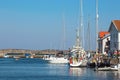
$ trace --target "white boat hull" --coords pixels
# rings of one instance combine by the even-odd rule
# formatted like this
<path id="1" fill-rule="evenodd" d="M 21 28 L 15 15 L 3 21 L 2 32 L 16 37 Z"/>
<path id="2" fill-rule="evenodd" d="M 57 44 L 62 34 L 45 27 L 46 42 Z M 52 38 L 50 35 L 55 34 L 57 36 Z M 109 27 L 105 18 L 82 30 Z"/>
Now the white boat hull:
<path id="1" fill-rule="evenodd" d="M 70 62 L 70 67 L 80 67 L 82 63 L 83 62 L 78 62 L 80 63 L 73 63 L 75 64 L 71 63 Z"/>
<path id="2" fill-rule="evenodd" d="M 53 57 L 45 59 L 49 61 L 49 63 L 57 63 L 55 64 L 60 63 L 58 64 L 63 63 L 68 63 L 69 62 L 68 59 L 61 57 L 63 58 L 56 57 Z"/>
<path id="3" fill-rule="evenodd" d="M 120 69 L 116 68 L 106 67 L 102 68 L 98 68 L 94 70 L 98 71 L 118 71 Z"/>
<path id="4" fill-rule="evenodd" d="M 86 61 L 80 61 L 82 62 L 73 63 L 75 64 L 71 63 L 70 62 L 70 67 L 86 67 L 87 65 Z"/>

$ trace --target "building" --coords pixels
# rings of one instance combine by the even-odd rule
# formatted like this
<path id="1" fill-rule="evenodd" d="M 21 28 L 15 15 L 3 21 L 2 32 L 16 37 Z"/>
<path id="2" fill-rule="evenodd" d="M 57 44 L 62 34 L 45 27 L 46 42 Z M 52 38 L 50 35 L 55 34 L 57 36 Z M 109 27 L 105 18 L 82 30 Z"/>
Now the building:
<path id="1" fill-rule="evenodd" d="M 108 31 L 110 32 L 110 38 L 111 36 L 110 43 L 110 49 L 111 51 L 120 50 L 120 20 L 113 20 L 111 23 Z"/>
<path id="2" fill-rule="evenodd" d="M 98 43 L 98 48 L 99 52 L 104 54 L 107 50 L 108 47 L 106 46 L 107 40 L 110 40 L 110 33 L 106 31 L 101 31 L 100 30 L 99 34 L 98 38 L 99 36 Z"/>

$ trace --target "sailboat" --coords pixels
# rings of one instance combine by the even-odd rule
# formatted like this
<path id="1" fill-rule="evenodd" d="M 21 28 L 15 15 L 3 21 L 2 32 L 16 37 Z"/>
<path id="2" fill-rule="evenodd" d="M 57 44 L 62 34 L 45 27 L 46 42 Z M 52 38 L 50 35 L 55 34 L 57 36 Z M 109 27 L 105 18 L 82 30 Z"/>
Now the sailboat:
<path id="1" fill-rule="evenodd" d="M 87 65 L 86 53 L 83 47 L 84 47 L 84 41 L 81 37 L 81 40 L 80 41 L 80 36 L 79 34 L 81 32 L 79 31 L 80 29 L 79 27 L 76 32 L 76 42 L 75 47 L 74 45 L 71 51 L 70 50 L 70 54 L 69 61 L 70 67 L 82 67 Z M 81 1 L 81 31 L 83 31 L 83 33 L 81 33 L 82 37 L 81 35 L 82 38 L 83 37 L 84 40 L 84 32 L 84 29 L 82 19 L 82 0 Z M 82 42 L 83 46 L 82 48 L 82 45 L 80 43 Z"/>
<path id="2" fill-rule="evenodd" d="M 55 54 L 53 55 L 45 55 L 43 59 L 44 60 L 48 62 L 48 63 L 57 64 L 66 64 L 70 61 L 68 59 L 63 56 L 58 56 Z"/>
<path id="3" fill-rule="evenodd" d="M 72 50 L 70 52 L 70 56 L 69 61 L 70 67 L 81 67 L 86 66 L 87 62 L 86 58 L 86 54 L 85 50 L 81 47 L 80 42 L 79 34 L 79 30 L 78 28 L 76 38 L 76 42 L 75 46 L 73 46 Z"/>
<path id="4" fill-rule="evenodd" d="M 65 56 L 61 56 L 63 57 L 58 56 L 54 55 L 56 56 L 51 56 L 48 58 L 45 59 L 48 60 L 49 63 L 61 64 L 65 64 L 69 63 L 69 61 L 67 57 Z M 63 55 L 65 55 L 64 48 L 65 50 L 65 25 L 64 14 L 63 16 L 63 24 L 64 30 L 63 34 L 64 32 L 63 37 Z"/>

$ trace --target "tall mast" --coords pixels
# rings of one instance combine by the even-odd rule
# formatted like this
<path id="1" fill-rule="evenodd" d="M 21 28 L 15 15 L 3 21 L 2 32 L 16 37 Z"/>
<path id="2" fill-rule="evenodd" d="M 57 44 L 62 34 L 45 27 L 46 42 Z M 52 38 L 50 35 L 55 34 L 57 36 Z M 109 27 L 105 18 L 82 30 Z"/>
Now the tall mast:
<path id="1" fill-rule="evenodd" d="M 96 0 L 96 54 L 98 51 L 98 21 L 99 17 L 98 12 L 98 0 Z"/>
<path id="2" fill-rule="evenodd" d="M 80 21 L 80 26 L 81 28 L 80 27 L 81 31 L 81 38 L 82 42 L 81 40 L 82 44 L 81 44 L 84 49 L 84 33 L 83 20 L 83 1 L 81 0 L 80 4 L 81 2 L 81 8 L 80 12 L 81 14 L 80 19 L 81 23 Z"/>
<path id="3" fill-rule="evenodd" d="M 90 40 L 91 42 L 90 35 L 90 17 L 88 17 L 88 31 L 87 29 L 88 33 L 87 32 L 88 36 L 88 51 L 90 51 Z"/>
<path id="4" fill-rule="evenodd" d="M 66 42 L 65 35 L 65 17 L 63 13 L 63 50 L 65 50 L 65 40 Z"/>

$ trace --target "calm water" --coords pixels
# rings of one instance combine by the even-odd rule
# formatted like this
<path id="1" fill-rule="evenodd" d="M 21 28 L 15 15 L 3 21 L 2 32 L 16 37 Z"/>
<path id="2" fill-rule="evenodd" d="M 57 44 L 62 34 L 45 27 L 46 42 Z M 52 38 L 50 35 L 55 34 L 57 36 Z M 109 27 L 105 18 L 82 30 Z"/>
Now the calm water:
<path id="1" fill-rule="evenodd" d="M 120 80 L 120 70 L 119 72 L 117 71 L 113 72 L 109 71 L 104 72 L 100 71 L 96 72 L 92 69 L 88 68 L 69 68 L 68 64 L 48 64 L 47 62 L 40 59 L 21 59 L 17 60 L 13 59 L 1 58 L 0 61 L 0 80 Z"/>

